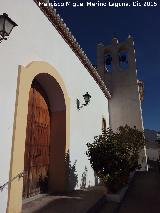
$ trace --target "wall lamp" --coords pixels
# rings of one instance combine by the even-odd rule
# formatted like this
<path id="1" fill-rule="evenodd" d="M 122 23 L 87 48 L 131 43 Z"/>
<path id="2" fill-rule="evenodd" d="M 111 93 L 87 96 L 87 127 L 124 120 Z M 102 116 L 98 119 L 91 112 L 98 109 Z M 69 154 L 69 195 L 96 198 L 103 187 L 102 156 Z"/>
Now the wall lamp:
<path id="1" fill-rule="evenodd" d="M 0 15 L 0 42 L 2 42 L 2 40 L 7 40 L 7 35 L 8 37 L 14 27 L 17 26 L 18 26 L 15 22 L 10 19 L 6 13 L 3 13 L 3 15 Z"/>
<path id="2" fill-rule="evenodd" d="M 91 96 L 87 91 L 85 95 L 83 95 L 83 96 L 85 103 L 84 104 L 80 104 L 80 102 L 77 98 L 77 109 L 79 110 L 85 106 L 87 106 L 90 101 Z"/>

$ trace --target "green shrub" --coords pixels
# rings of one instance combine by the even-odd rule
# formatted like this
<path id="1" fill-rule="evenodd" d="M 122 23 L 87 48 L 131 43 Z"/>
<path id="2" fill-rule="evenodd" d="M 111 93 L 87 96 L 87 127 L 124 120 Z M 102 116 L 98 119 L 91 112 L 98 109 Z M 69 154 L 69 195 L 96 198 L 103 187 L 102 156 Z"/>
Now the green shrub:
<path id="1" fill-rule="evenodd" d="M 116 192 L 127 183 L 130 172 L 131 172 L 140 167 L 138 164 L 139 153 L 145 144 L 144 133 L 136 129 L 136 127 L 132 128 L 127 125 L 125 126 L 120 126 L 117 131 L 118 132 L 113 132 L 111 128 L 105 129 L 102 130 L 102 134 L 94 137 L 94 143 L 87 143 L 88 151 L 86 153 L 90 161 L 92 167 L 97 175 L 107 186 L 112 192 Z"/>

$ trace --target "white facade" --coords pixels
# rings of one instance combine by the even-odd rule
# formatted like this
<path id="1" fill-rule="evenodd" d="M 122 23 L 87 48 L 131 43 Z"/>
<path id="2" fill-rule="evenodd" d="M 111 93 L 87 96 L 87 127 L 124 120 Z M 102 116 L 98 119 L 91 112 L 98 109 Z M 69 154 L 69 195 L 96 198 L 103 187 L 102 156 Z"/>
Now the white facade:
<path id="1" fill-rule="evenodd" d="M 160 154 L 160 148 L 159 144 L 155 141 L 147 141 L 146 149 L 147 155 L 148 160 L 156 161 L 159 160 Z"/>
<path id="2" fill-rule="evenodd" d="M 73 162 L 77 160 L 76 168 L 79 176 L 79 180 L 81 180 L 81 176 L 86 165 L 88 170 L 87 184 L 94 185 L 94 175 L 86 156 L 86 143 L 93 141 L 94 136 L 100 133 L 102 125 L 102 118 L 106 118 L 107 125 L 109 125 L 108 102 L 102 91 L 75 54 L 42 12 L 32 0 L 23 1 L 19 0 L 14 1 L 14 3 L 9 0 L 3 1 L 1 0 L 0 14 L 7 13 L 11 19 L 19 25 L 13 29 L 7 41 L 4 41 L 0 44 L 1 60 L 0 95 L 1 101 L 0 114 L 1 120 L 0 125 L 1 129 L 0 140 L 0 185 L 2 185 L 9 180 L 9 176 L 11 155 L 13 127 L 15 107 L 18 70 L 18 66 L 21 65 L 26 66 L 34 61 L 43 61 L 48 63 L 57 70 L 65 83 L 68 95 L 70 98 L 70 147 L 71 161 Z M 83 102 L 83 96 L 87 91 L 92 97 L 89 105 L 83 108 L 79 111 L 77 110 L 76 101 L 77 98 Z M 4 213 L 6 209 L 8 196 L 7 186 L 0 194 L 0 212 Z"/>
<path id="3" fill-rule="evenodd" d="M 157 148 L 153 149 L 155 148 L 147 148 L 146 150 L 148 159 L 154 161 L 160 160 L 159 159 L 160 153 L 160 149 L 155 149 Z"/>
<path id="4" fill-rule="evenodd" d="M 0 0 L 0 14 L 7 13 L 10 18 L 17 23 L 18 26 L 14 28 L 7 40 L 0 43 L 0 67 L 0 101 L 1 99 L 0 114 L 1 120 L 0 125 L 1 129 L 0 140 L 0 187 L 9 180 L 9 178 L 13 152 L 13 137 L 16 106 L 17 88 L 18 88 L 19 66 L 21 65 L 26 68 L 21 72 L 27 72 L 27 68 L 35 61 L 49 64 L 49 65 L 55 69 L 64 83 L 69 101 L 69 133 L 70 137 L 69 146 L 70 155 L 72 164 L 77 160 L 76 167 L 79 181 L 77 187 L 80 188 L 82 175 L 87 166 L 87 186 L 91 186 L 95 184 L 95 179 L 94 174 L 86 155 L 87 148 L 86 143 L 94 141 L 94 136 L 101 134 L 102 122 L 103 117 L 106 121 L 106 127 L 109 127 L 109 120 L 108 99 L 99 85 L 91 75 L 88 70 L 80 60 L 68 44 L 36 4 L 33 0 L 21 1 L 23 0 L 15 0 L 14 3 L 9 0 Z M 0 213 L 6 213 L 8 197 L 8 188 L 6 186 L 0 193 Z M 76 100 L 79 99 L 80 103 L 84 103 L 83 95 L 87 92 L 92 96 L 89 104 L 79 110 L 77 108 Z M 141 121 L 141 117 L 138 117 L 138 122 Z M 21 128 L 15 131 L 21 132 Z M 137 90 L 135 94 L 139 94 Z M 43 70 L 38 71 L 43 73 Z"/>

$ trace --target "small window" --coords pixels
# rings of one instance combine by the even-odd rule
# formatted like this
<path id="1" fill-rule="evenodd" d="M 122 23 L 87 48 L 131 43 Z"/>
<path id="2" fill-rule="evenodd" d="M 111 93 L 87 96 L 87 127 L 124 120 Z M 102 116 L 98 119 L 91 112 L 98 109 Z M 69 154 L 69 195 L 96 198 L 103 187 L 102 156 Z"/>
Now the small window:
<path id="1" fill-rule="evenodd" d="M 105 118 L 102 118 L 102 129 L 106 130 L 106 122 Z"/>

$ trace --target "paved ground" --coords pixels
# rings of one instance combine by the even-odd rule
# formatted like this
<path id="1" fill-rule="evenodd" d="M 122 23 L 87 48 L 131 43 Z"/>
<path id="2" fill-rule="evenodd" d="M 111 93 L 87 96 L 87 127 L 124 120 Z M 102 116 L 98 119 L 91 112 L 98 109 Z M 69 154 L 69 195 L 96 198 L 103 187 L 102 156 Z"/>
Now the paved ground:
<path id="1" fill-rule="evenodd" d="M 104 193 L 103 189 L 98 189 L 94 190 L 90 189 L 91 190 L 78 190 L 68 194 L 64 195 L 48 195 L 40 197 L 39 198 L 27 203 L 23 204 L 23 206 L 22 213 L 86 213 L 90 208 L 96 204 L 97 200 L 101 199 L 102 198 Z"/>
<path id="2" fill-rule="evenodd" d="M 95 213 L 117 213 L 117 209 L 119 205 L 118 203 L 113 202 L 109 202 L 107 203 L 98 211 Z"/>
<path id="3" fill-rule="evenodd" d="M 101 208 L 95 210 L 90 212 L 103 213 L 160 213 L 160 173 L 156 167 L 148 172 L 138 172 L 135 176 L 123 201 L 120 205 L 116 203 L 112 202 L 107 203 Z M 91 206 L 96 203 L 97 199 L 101 197 L 104 192 L 91 190 L 92 191 L 76 191 L 70 195 L 60 196 L 47 196 L 43 198 L 38 199 L 29 203 L 24 204 L 22 213 L 34 213 L 32 212 L 39 213 L 86 213 Z"/>
<path id="4" fill-rule="evenodd" d="M 114 203 L 109 203 L 105 205 L 99 213 L 160 213 L 160 174 L 157 168 L 148 172 L 140 172 L 136 173 L 135 177 L 121 205 L 119 206 Z"/>
<path id="5" fill-rule="evenodd" d="M 132 185 L 130 190 L 128 192 L 125 199 L 120 208 L 119 213 L 160 213 L 160 174 L 156 171 L 150 171 L 147 173 L 140 173 L 136 175 L 135 180 Z"/>

